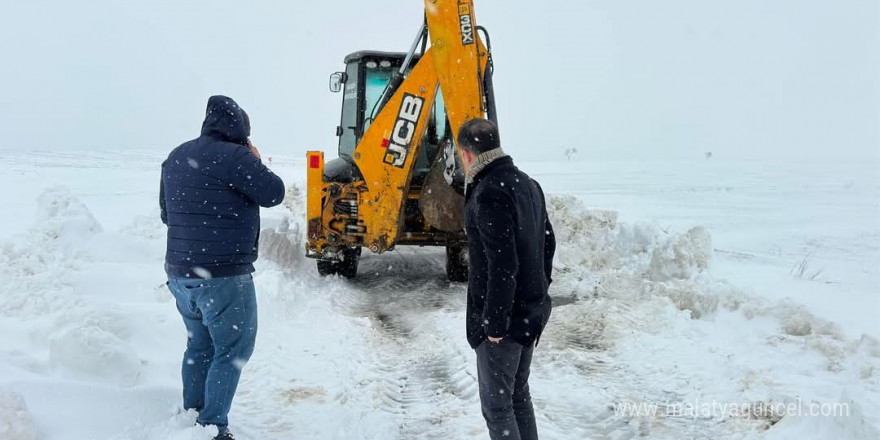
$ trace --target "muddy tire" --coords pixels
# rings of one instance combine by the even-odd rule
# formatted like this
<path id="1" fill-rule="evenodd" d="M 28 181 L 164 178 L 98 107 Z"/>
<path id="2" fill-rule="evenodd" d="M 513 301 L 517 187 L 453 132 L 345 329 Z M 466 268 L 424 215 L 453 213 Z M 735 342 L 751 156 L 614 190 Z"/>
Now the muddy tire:
<path id="1" fill-rule="evenodd" d="M 347 249 L 343 251 L 343 261 L 333 261 L 317 260 L 317 270 L 321 276 L 327 276 L 338 275 L 348 279 L 352 279 L 356 277 L 361 253 L 361 248 Z"/>
<path id="2" fill-rule="evenodd" d="M 449 243 L 446 248 L 446 270 L 449 281 L 454 282 L 468 282 L 468 250 L 467 243 Z"/>

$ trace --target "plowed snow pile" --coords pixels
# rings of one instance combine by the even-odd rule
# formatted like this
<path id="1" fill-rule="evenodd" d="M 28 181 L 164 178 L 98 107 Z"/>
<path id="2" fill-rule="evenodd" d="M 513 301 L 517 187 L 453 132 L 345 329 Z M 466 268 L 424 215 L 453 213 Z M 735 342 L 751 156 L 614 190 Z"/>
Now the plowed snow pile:
<path id="1" fill-rule="evenodd" d="M 748 295 L 734 285 L 711 276 L 710 268 L 713 251 L 710 234 L 700 226 L 678 234 L 651 225 L 620 223 L 616 212 L 584 209 L 580 201 L 572 197 L 551 197 L 548 202 L 560 246 L 555 266 L 557 274 L 553 292 L 572 304 L 557 308 L 543 342 L 552 349 L 586 351 L 577 354 L 596 376 L 607 374 L 615 379 L 602 380 L 601 389 L 621 388 L 616 404 L 647 402 L 659 403 L 663 414 L 668 406 L 680 403 L 758 404 L 762 402 L 817 404 L 847 403 L 850 415 L 837 417 L 795 417 L 786 415 L 735 419 L 714 414 L 698 414 L 696 418 L 638 420 L 640 435 L 665 436 L 679 424 L 689 432 L 717 432 L 713 437 L 724 436 L 724 430 L 714 431 L 712 424 L 745 425 L 735 438 L 756 436 L 772 425 L 773 438 L 801 438 L 800 431 L 810 438 L 880 438 L 878 419 L 873 414 L 880 413 L 880 343 L 870 336 L 848 341 L 834 324 L 813 316 L 802 307 L 787 301 L 773 303 Z"/>
<path id="2" fill-rule="evenodd" d="M 543 439 L 781 439 L 798 438 L 866 440 L 880 437 L 880 343 L 873 337 L 848 338 L 834 323 L 818 318 L 797 302 L 768 300 L 714 275 L 712 232 L 699 226 L 677 230 L 626 220 L 613 211 L 586 209 L 579 198 L 550 196 L 548 202 L 559 245 L 551 294 L 556 308 L 536 353 L 531 384 Z M 99 182 L 84 189 L 53 187 L 30 199 L 37 212 L 32 228 L 0 243 L 0 440 L 208 440 L 213 430 L 194 427 L 195 414 L 180 410 L 179 360 L 186 335 L 163 281 L 164 228 L 152 203 L 154 191 L 134 196 Z M 384 256 L 364 256 L 357 281 L 317 277 L 313 261 L 303 258 L 302 163 L 278 167 L 290 186 L 284 206 L 264 212 L 260 262 L 256 277 L 260 314 L 257 352 L 245 369 L 231 418 L 238 439 L 483 439 L 486 431 L 479 412 L 474 357 L 462 334 L 466 286 L 445 281 L 442 249 L 404 248 Z M 140 159 L 133 166 L 123 161 L 111 177 L 129 188 L 154 188 L 157 160 Z M 847 415 L 794 415 L 760 409 L 775 404 L 847 404 Z M 714 403 L 748 407 L 747 413 L 722 412 L 685 414 L 668 411 L 677 405 Z M 22 160 L 17 165 L 36 182 L 63 180 Z M 655 405 L 637 411 L 627 405 Z"/>

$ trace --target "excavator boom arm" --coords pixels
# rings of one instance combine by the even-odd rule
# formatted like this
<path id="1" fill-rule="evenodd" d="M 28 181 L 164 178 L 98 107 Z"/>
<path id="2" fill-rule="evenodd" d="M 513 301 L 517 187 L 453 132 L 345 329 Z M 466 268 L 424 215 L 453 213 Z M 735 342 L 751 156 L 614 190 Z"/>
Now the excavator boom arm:
<path id="1" fill-rule="evenodd" d="M 485 116 L 483 81 L 489 53 L 478 35 L 472 0 L 425 0 L 428 35 L 431 46 L 400 85 L 367 130 L 355 150 L 353 158 L 363 176 L 364 186 L 358 197 L 359 214 L 364 226 L 363 242 L 374 252 L 381 253 L 392 247 L 397 240 L 403 221 L 402 211 L 409 189 L 415 162 L 438 91 L 442 89 L 448 119 L 453 134 L 468 120 Z"/>

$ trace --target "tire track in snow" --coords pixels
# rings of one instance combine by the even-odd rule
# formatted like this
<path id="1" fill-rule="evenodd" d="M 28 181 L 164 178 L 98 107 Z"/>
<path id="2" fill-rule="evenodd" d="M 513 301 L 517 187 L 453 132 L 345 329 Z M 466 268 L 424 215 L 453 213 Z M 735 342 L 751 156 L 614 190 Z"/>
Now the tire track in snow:
<path id="1" fill-rule="evenodd" d="M 462 323 L 466 298 L 464 286 L 448 283 L 443 272 L 443 254 L 422 250 L 408 249 L 393 256 L 363 258 L 360 278 L 349 283 L 351 288 L 338 292 L 333 301 L 340 311 L 354 317 L 367 317 L 374 323 L 379 335 L 373 348 L 374 358 L 380 377 L 380 408 L 400 418 L 400 439 L 423 439 L 480 437 L 485 434 L 485 426 L 481 416 L 474 360 L 462 334 L 454 333 L 461 338 L 449 338 L 449 329 L 439 328 L 442 322 L 452 322 L 456 331 Z M 556 332 L 550 331 L 551 344 L 542 344 L 538 350 L 532 376 L 543 382 L 535 388 L 535 405 L 542 434 L 551 439 L 585 438 L 606 439 L 632 439 L 640 434 L 639 425 L 616 416 L 612 408 L 591 406 L 596 401 L 581 395 L 571 400 L 543 399 L 542 394 L 564 382 L 579 386 L 585 382 L 607 388 L 609 382 L 627 384 L 624 373 L 615 370 L 613 357 L 607 350 L 609 343 L 603 339 L 603 320 L 597 318 L 593 306 L 568 297 L 557 297 L 553 314 L 561 321 Z M 465 432 L 461 418 L 473 421 Z"/>
<path id="2" fill-rule="evenodd" d="M 350 282 L 351 290 L 342 292 L 334 303 L 347 315 L 369 318 L 379 331 L 372 353 L 380 375 L 380 410 L 396 415 L 400 419 L 398 437 L 404 439 L 460 438 L 461 433 L 454 430 L 459 428 L 446 422 L 478 409 L 476 378 L 467 370 L 470 362 L 459 350 L 462 341 L 446 337 L 447 332 L 437 327 L 437 322 L 456 318 L 465 304 L 463 287 L 447 282 L 443 268 L 444 257 L 442 253 L 404 249 L 391 256 L 364 258 L 359 279 Z"/>

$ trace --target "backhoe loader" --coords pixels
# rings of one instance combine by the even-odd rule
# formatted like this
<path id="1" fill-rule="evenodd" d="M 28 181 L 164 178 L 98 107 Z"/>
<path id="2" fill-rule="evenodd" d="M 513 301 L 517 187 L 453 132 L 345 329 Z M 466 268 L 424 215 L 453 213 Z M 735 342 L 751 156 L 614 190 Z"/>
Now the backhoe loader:
<path id="1" fill-rule="evenodd" d="M 477 118 L 497 120 L 492 79 L 493 66 L 488 32 L 476 24 L 472 0 L 425 0 L 425 17 L 408 52 L 396 53 L 361 51 L 344 57 L 345 69 L 330 76 L 330 90 L 343 93 L 341 124 L 337 127 L 338 157 L 325 163 L 324 154 L 318 150 L 307 152 L 307 231 L 306 256 L 317 259 L 317 269 L 321 275 L 338 275 L 355 278 L 362 248 L 379 255 L 392 250 L 398 245 L 446 246 L 446 273 L 451 281 L 465 281 L 467 277 L 467 240 L 463 230 L 464 178 L 455 134 L 466 121 Z"/>

